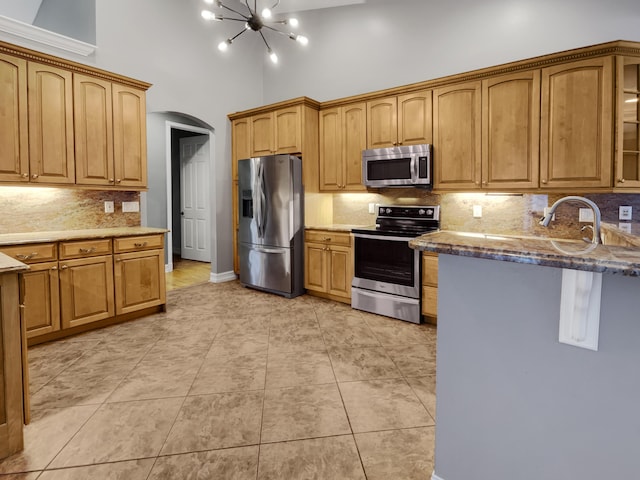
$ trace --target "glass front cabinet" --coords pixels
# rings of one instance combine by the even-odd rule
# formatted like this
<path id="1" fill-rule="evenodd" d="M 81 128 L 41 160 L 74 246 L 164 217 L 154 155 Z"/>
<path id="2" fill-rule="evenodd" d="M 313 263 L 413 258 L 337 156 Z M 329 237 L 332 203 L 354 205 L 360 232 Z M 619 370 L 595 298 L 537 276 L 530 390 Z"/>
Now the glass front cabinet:
<path id="1" fill-rule="evenodd" d="M 624 188 L 640 188 L 640 73 L 640 58 L 628 57 L 618 57 L 618 91 L 617 157 L 615 187 Z"/>

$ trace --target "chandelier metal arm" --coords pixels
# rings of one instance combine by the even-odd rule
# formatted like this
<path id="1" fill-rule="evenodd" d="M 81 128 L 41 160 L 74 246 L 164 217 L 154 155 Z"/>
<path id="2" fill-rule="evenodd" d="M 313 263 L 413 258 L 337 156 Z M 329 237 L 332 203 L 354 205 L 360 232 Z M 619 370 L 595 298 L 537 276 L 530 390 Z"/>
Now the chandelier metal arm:
<path id="1" fill-rule="evenodd" d="M 242 13 L 235 10 L 221 3 L 220 6 L 223 8 L 243 17 L 244 20 L 247 20 L 251 17 L 248 17 Z M 225 17 L 225 19 L 237 20 L 239 19 L 234 19 L 227 17 Z"/>
<path id="2" fill-rule="evenodd" d="M 271 49 L 266 39 L 261 31 L 258 32 L 262 38 L 263 42 L 264 42 L 266 47 L 267 47 L 268 51 L 271 51 Z"/>
<path id="3" fill-rule="evenodd" d="M 229 39 L 231 41 L 233 41 L 248 30 L 244 29 L 242 30 L 234 36 Z"/>

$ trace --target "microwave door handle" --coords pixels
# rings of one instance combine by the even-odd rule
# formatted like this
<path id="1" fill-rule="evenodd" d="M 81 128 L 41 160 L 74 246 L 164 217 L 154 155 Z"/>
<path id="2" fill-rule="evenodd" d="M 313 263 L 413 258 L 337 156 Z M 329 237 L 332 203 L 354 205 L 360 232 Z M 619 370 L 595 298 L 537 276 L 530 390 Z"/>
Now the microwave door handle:
<path id="1" fill-rule="evenodd" d="M 418 169 L 417 154 L 411 154 L 410 168 L 411 172 L 411 182 L 413 183 L 417 183 L 419 179 L 418 178 Z"/>

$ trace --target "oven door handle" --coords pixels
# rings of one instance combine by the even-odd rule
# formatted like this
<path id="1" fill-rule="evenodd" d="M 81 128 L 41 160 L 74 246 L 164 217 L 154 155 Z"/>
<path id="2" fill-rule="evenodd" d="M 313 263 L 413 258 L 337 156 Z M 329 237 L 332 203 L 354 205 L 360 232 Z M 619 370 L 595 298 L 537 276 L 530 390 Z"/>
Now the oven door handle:
<path id="1" fill-rule="evenodd" d="M 378 240 L 404 241 L 408 243 L 412 239 L 418 237 L 411 237 L 391 236 L 381 235 L 369 234 L 353 233 L 353 237 L 360 238 Z"/>

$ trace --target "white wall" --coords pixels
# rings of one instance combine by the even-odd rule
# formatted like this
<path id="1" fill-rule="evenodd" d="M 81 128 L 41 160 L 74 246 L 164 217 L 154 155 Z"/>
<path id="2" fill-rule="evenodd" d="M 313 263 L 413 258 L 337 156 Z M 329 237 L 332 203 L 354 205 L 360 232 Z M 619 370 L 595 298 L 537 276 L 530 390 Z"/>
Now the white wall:
<path id="1" fill-rule="evenodd" d="M 278 50 L 281 61 L 277 67 L 265 66 L 264 99 L 268 103 L 303 95 L 322 101 L 407 84 L 555 52 L 619 39 L 640 41 L 640 0 L 485 0 L 445 0 L 367 0 L 366 4 L 300 13 L 301 30 L 310 38 L 309 45 L 305 48 L 283 38 L 272 47 Z"/>
<path id="2" fill-rule="evenodd" d="M 42 1 L 43 0 L 0 0 L 0 15 L 15 19 L 28 24 L 32 24 L 35 18 Z"/>
<path id="3" fill-rule="evenodd" d="M 147 94 L 147 112 L 181 112 L 197 118 L 214 128 L 216 137 L 215 148 L 214 183 L 211 187 L 213 208 L 212 229 L 218 239 L 213 261 L 217 274 L 232 270 L 230 134 L 227 114 L 262 104 L 262 50 L 254 50 L 252 42 L 237 42 L 229 55 L 221 55 L 216 48 L 217 43 L 236 30 L 238 26 L 223 23 L 205 24 L 199 14 L 203 3 L 198 0 L 96 0 L 96 42 L 98 47 L 95 57 L 95 66 L 153 83 Z M 149 169 L 165 169 L 165 155 L 152 153 L 149 157 Z M 150 185 L 156 199 L 167 198 L 158 189 L 166 189 L 165 185 Z M 164 152 L 164 138 L 150 136 L 149 142 L 162 142 L 161 151 Z M 158 152 L 158 145 L 149 145 L 149 152 Z M 165 209 L 166 199 L 161 208 Z"/>

